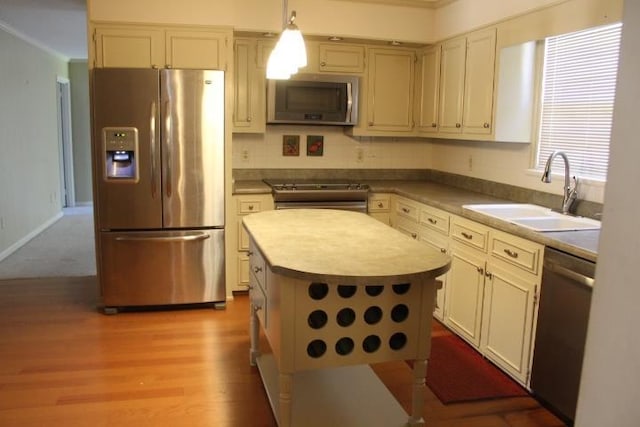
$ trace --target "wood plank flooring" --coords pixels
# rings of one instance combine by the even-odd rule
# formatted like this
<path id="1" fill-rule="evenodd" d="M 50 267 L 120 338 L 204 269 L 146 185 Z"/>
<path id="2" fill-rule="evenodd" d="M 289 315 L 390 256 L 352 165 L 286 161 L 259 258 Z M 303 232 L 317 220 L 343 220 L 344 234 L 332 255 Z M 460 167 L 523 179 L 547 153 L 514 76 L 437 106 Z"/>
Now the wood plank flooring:
<path id="1" fill-rule="evenodd" d="M 22 427 L 39 426 L 119 426 L 161 426 L 272 427 L 276 425 L 257 370 L 248 364 L 248 297 L 240 296 L 228 303 L 226 310 L 216 311 L 210 308 L 143 312 L 129 312 L 107 317 L 97 311 L 98 296 L 94 277 L 72 278 L 0 280 L 0 426 Z M 530 397 L 503 399 L 472 403 L 443 405 L 428 389 L 425 404 L 424 416 L 429 427 L 554 427 L 565 425 Z M 404 362 L 377 364 L 373 369 L 407 410 L 410 403 L 410 370 Z M 434 334 L 449 333 L 446 329 L 434 324 Z"/>

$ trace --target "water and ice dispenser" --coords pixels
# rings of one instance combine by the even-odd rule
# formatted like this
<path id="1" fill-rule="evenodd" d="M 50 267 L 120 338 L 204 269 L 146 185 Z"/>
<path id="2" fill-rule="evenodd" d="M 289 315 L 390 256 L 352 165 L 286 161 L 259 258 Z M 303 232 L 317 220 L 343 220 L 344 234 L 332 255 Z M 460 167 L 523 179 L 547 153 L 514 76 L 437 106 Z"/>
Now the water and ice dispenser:
<path id="1" fill-rule="evenodd" d="M 138 132 L 137 128 L 131 127 L 116 128 L 112 127 L 105 127 L 102 132 L 103 134 L 103 144 L 104 178 L 106 181 L 127 182 L 137 182 L 139 178 L 138 155 Z"/>

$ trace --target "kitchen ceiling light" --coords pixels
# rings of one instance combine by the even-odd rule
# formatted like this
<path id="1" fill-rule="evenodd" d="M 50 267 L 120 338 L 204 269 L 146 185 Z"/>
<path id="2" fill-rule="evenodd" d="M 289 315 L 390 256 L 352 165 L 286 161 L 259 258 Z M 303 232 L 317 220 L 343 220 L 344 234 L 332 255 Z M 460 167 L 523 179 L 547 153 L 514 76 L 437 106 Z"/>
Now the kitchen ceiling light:
<path id="1" fill-rule="evenodd" d="M 291 75 L 297 73 L 299 68 L 307 66 L 307 58 L 305 44 L 301 32 L 294 23 L 296 16 L 296 12 L 292 11 L 290 18 L 284 25 L 284 29 L 276 45 L 272 51 L 268 59 L 266 77 L 269 79 L 289 79 Z M 283 13 L 286 18 L 287 6 L 287 0 L 283 0 Z"/>

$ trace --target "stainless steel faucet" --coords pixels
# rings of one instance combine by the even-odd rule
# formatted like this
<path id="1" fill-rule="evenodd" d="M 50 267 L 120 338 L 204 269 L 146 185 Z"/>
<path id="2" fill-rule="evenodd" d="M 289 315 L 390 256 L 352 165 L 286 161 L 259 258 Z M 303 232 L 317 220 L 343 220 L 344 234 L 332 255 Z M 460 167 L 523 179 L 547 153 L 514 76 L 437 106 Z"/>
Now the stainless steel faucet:
<path id="1" fill-rule="evenodd" d="M 549 183 L 551 182 L 551 166 L 553 161 L 556 156 L 560 156 L 563 158 L 565 167 L 564 172 L 564 186 L 563 190 L 562 213 L 564 214 L 568 214 L 574 201 L 577 199 L 577 190 L 578 180 L 576 176 L 572 177 L 574 181 L 574 185 L 571 189 L 570 182 L 570 171 L 569 160 L 566 154 L 561 151 L 555 151 L 548 157 L 542 177 L 542 182 Z"/>

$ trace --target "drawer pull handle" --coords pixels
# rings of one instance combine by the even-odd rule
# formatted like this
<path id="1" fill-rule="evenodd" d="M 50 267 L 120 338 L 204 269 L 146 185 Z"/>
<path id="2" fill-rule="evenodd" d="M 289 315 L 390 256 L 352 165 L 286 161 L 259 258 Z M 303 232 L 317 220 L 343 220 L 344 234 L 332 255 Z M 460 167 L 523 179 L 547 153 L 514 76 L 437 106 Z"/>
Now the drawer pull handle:
<path id="1" fill-rule="evenodd" d="M 441 253 L 446 254 L 447 251 L 446 248 L 442 248 L 440 249 Z"/>
<path id="2" fill-rule="evenodd" d="M 262 306 L 260 305 L 254 304 L 253 307 L 254 314 L 261 310 L 262 308 Z"/>
<path id="3" fill-rule="evenodd" d="M 248 205 L 248 210 L 252 211 L 254 209 L 254 205 Z"/>
<path id="4" fill-rule="evenodd" d="M 484 269 L 481 267 L 477 267 L 477 271 L 480 275 L 484 275 Z"/>
<path id="5" fill-rule="evenodd" d="M 492 273 L 491 273 L 488 271 L 486 271 L 485 274 L 485 276 L 491 280 L 492 278 Z"/>
<path id="6" fill-rule="evenodd" d="M 262 267 L 256 267 L 258 266 L 254 267 L 254 273 L 258 273 L 262 271 Z"/>
<path id="7" fill-rule="evenodd" d="M 428 222 L 435 225 L 436 223 L 437 225 L 437 220 L 436 220 L 432 218 L 428 218 Z"/>
<path id="8" fill-rule="evenodd" d="M 401 208 L 403 212 L 408 213 L 410 213 L 410 209 L 405 207 L 403 207 Z"/>
<path id="9" fill-rule="evenodd" d="M 377 208 L 383 208 L 384 206 L 385 205 L 381 202 L 378 202 L 377 206 L 379 207 Z"/>
<path id="10" fill-rule="evenodd" d="M 516 259 L 518 258 L 518 253 L 510 250 L 511 249 L 504 249 L 504 252 L 510 257 Z"/>
<path id="11" fill-rule="evenodd" d="M 411 237 L 414 239 L 418 238 L 417 237 L 417 233 L 411 233 Z"/>
<path id="12" fill-rule="evenodd" d="M 473 239 L 473 235 L 465 232 L 461 232 L 461 235 L 465 238 L 469 240 L 472 240 Z"/>
<path id="13" fill-rule="evenodd" d="M 456 125 L 456 128 L 461 128 L 461 124 L 460 123 L 456 123 L 455 127 Z"/>

